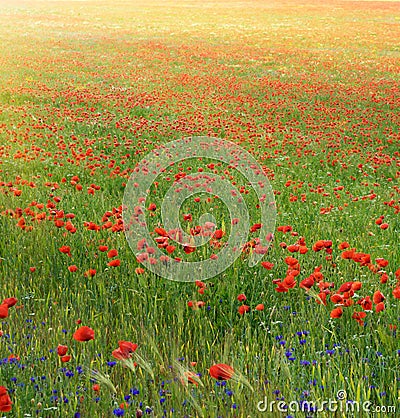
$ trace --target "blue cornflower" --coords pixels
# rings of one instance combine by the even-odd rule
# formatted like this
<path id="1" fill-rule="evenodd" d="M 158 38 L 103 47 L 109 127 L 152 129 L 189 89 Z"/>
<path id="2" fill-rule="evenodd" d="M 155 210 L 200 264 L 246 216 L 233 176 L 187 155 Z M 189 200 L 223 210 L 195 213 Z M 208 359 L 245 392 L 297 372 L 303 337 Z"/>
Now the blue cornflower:
<path id="1" fill-rule="evenodd" d="M 118 417 L 122 417 L 123 416 L 125 412 L 124 409 L 120 408 L 117 408 L 113 410 L 113 414 Z"/>

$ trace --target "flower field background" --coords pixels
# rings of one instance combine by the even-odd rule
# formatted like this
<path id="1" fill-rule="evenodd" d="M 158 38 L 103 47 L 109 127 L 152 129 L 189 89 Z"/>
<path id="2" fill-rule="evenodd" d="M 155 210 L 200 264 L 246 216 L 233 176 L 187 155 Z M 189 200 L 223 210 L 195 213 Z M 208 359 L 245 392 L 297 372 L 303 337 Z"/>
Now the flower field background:
<path id="1" fill-rule="evenodd" d="M 72 417 L 153 416 L 222 417 L 297 416 L 346 417 L 344 405 L 368 401 L 377 407 L 394 406 L 400 411 L 399 361 L 400 277 L 399 224 L 400 200 L 400 46 L 400 3 L 364 1 L 131 1 L 5 1 L 0 3 L 0 301 L 0 411 L 11 417 Z M 193 158 L 170 167 L 152 188 L 145 209 L 152 235 L 166 255 L 195 262 L 200 256 L 216 257 L 227 241 L 232 221 L 226 208 L 218 200 L 203 193 L 185 201 L 179 211 L 182 226 L 190 235 L 206 234 L 197 221 L 202 213 L 212 211 L 217 222 L 209 246 L 203 251 L 173 241 L 159 219 L 163 191 L 186 175 L 210 172 L 234 182 L 249 207 L 251 227 L 240 257 L 225 272 L 205 282 L 196 270 L 188 283 L 163 280 L 145 269 L 127 244 L 122 217 L 124 189 L 136 164 L 153 149 L 181 137 L 206 136 L 230 140 L 248 151 L 260 162 L 273 188 L 278 212 L 273 240 L 260 265 L 249 267 L 247 258 L 258 249 L 259 203 L 247 182 L 229 165 Z M 309 412 L 261 412 L 256 405 L 262 400 L 296 402 Z M 336 399 L 343 410 L 313 412 L 306 402 L 318 402 Z M 344 399 L 336 398 L 339 390 L 347 392 Z M 361 410 L 356 416 L 371 416 Z"/>

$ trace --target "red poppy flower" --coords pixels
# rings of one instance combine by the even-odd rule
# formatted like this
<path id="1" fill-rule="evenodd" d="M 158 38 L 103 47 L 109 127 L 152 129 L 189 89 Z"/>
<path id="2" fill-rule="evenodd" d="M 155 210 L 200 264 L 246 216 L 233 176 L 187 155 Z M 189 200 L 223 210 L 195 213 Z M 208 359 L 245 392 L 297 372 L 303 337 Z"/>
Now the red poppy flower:
<path id="1" fill-rule="evenodd" d="M 69 355 L 65 355 L 60 357 L 61 362 L 65 363 L 70 361 L 71 360 L 71 356 Z"/>
<path id="2" fill-rule="evenodd" d="M 387 266 L 389 262 L 387 262 L 389 261 L 383 258 L 378 258 L 375 260 L 379 267 L 383 268 Z"/>
<path id="3" fill-rule="evenodd" d="M 300 254 L 306 254 L 308 252 L 308 248 L 305 246 L 300 246 L 299 249 Z"/>
<path id="4" fill-rule="evenodd" d="M 176 247 L 172 245 L 167 245 L 166 248 L 165 248 L 168 253 L 171 254 L 175 251 Z"/>
<path id="5" fill-rule="evenodd" d="M 238 309 L 238 311 L 240 315 L 244 315 L 245 313 L 250 311 L 250 307 L 247 305 L 241 305 Z"/>
<path id="6" fill-rule="evenodd" d="M 156 232 L 159 236 L 168 238 L 168 234 L 166 230 L 165 229 L 160 227 L 156 227 L 154 230 L 154 232 Z"/>
<path id="7" fill-rule="evenodd" d="M 54 223 L 57 228 L 60 228 L 64 226 L 64 221 L 59 219 L 57 220 L 55 220 Z"/>
<path id="8" fill-rule="evenodd" d="M 380 282 L 383 284 L 387 283 L 387 282 L 389 278 L 388 274 L 384 273 L 380 276 Z"/>
<path id="9" fill-rule="evenodd" d="M 199 378 L 196 374 L 190 371 L 186 371 L 182 377 L 181 380 L 182 384 L 186 385 L 187 383 L 187 382 L 195 385 L 198 386 L 198 382 Z"/>
<path id="10" fill-rule="evenodd" d="M 65 246 L 60 247 L 59 250 L 62 253 L 66 254 L 71 257 L 71 250 L 69 246 L 63 245 Z"/>
<path id="11" fill-rule="evenodd" d="M 196 249 L 197 248 L 188 245 L 184 245 L 183 248 L 184 252 L 187 254 L 189 254 L 195 251 Z"/>
<path id="12" fill-rule="evenodd" d="M 220 239 L 225 235 L 224 231 L 220 230 L 216 230 L 213 235 L 213 238 L 216 239 Z"/>
<path id="13" fill-rule="evenodd" d="M 384 295 L 378 290 L 374 293 L 373 298 L 373 302 L 376 304 L 378 304 L 384 301 L 385 299 Z"/>
<path id="14" fill-rule="evenodd" d="M 275 289 L 275 291 L 280 292 L 278 293 L 288 292 L 288 288 L 281 282 L 279 281 L 276 283 L 274 283 L 278 286 Z"/>
<path id="15" fill-rule="evenodd" d="M 284 260 L 286 264 L 294 269 L 298 266 L 299 266 L 299 262 L 296 258 L 290 256 L 286 257 L 285 260 Z"/>
<path id="16" fill-rule="evenodd" d="M 234 374 L 234 370 L 231 366 L 221 363 L 223 364 L 217 364 L 210 367 L 209 372 L 210 376 L 217 380 L 228 380 L 232 378 Z"/>
<path id="17" fill-rule="evenodd" d="M 396 299 L 400 299 L 400 287 L 398 287 L 394 289 L 392 293 L 393 295 Z"/>
<path id="18" fill-rule="evenodd" d="M 0 411 L 3 412 L 7 412 L 11 411 L 12 407 L 12 402 L 10 397 L 8 394 L 7 390 L 4 386 L 0 386 Z"/>
<path id="19" fill-rule="evenodd" d="M 362 319 L 366 317 L 366 313 L 363 311 L 359 312 L 354 312 L 352 316 L 352 318 L 356 320 L 359 324 L 360 326 L 364 326 L 364 321 Z"/>
<path id="20" fill-rule="evenodd" d="M 354 281 L 351 287 L 352 290 L 355 291 L 360 290 L 362 286 L 362 283 L 358 281 L 355 282 Z"/>
<path id="21" fill-rule="evenodd" d="M 73 338 L 77 341 L 83 342 L 86 341 L 93 340 L 94 338 L 94 330 L 87 326 L 82 326 L 78 330 L 77 329 L 73 335 Z"/>
<path id="22" fill-rule="evenodd" d="M 355 253 L 355 249 L 350 249 L 352 250 L 343 251 L 343 253 L 341 255 L 342 258 L 345 259 L 352 259 Z"/>
<path id="23" fill-rule="evenodd" d="M 300 248 L 301 247 L 297 244 L 292 244 L 287 247 L 287 250 L 292 253 L 295 252 L 299 252 Z"/>
<path id="24" fill-rule="evenodd" d="M 259 304 L 254 308 L 258 311 L 263 311 L 264 309 L 264 304 Z"/>
<path id="25" fill-rule="evenodd" d="M 115 249 L 111 249 L 108 253 L 108 255 L 107 253 L 108 258 L 112 258 L 117 256 L 118 255 L 118 251 Z"/>
<path id="26" fill-rule="evenodd" d="M 293 230 L 292 226 L 288 225 L 286 226 L 278 226 L 277 229 L 280 233 L 281 232 L 286 233 L 291 231 Z"/>
<path id="27" fill-rule="evenodd" d="M 323 292 L 320 292 L 318 295 L 318 299 L 317 297 L 316 301 L 318 304 L 322 304 L 326 306 L 327 302 L 326 303 L 327 294 Z"/>
<path id="28" fill-rule="evenodd" d="M 318 241 L 314 244 L 312 248 L 314 252 L 318 252 L 322 250 L 324 247 L 325 249 L 325 242 L 324 240 L 320 240 Z"/>
<path id="29" fill-rule="evenodd" d="M 384 310 L 385 308 L 384 302 L 381 302 L 377 304 L 375 308 L 375 311 L 378 313 Z"/>
<path id="30" fill-rule="evenodd" d="M 237 296 L 237 300 L 241 302 L 245 301 L 247 299 L 245 295 L 244 294 L 240 294 Z"/>
<path id="31" fill-rule="evenodd" d="M 342 308 L 338 307 L 334 309 L 333 309 L 330 314 L 330 317 L 333 318 L 340 318 L 342 316 L 343 312 Z"/>
<path id="32" fill-rule="evenodd" d="M 268 270 L 271 270 L 274 266 L 274 264 L 270 262 L 265 262 L 267 261 L 261 263 L 262 267 L 263 267 Z"/>
<path id="33" fill-rule="evenodd" d="M 2 304 L 6 304 L 9 308 L 15 306 L 18 301 L 19 300 L 14 297 L 9 297 L 11 298 L 7 298 L 3 300 Z"/>
<path id="34" fill-rule="evenodd" d="M 62 356 L 66 355 L 67 351 L 68 351 L 68 347 L 64 345 L 58 345 L 57 350 L 57 352 L 58 356 Z"/>
<path id="35" fill-rule="evenodd" d="M 261 223 L 257 223 L 253 225 L 250 228 L 250 232 L 252 233 L 256 231 L 262 227 L 262 224 Z"/>
<path id="36" fill-rule="evenodd" d="M 89 276 L 92 277 L 96 275 L 96 270 L 94 269 L 90 269 L 86 271 L 84 275 L 87 277 Z"/>
<path id="37" fill-rule="evenodd" d="M 127 359 L 130 358 L 132 353 L 137 349 L 138 345 L 130 342 L 128 341 L 120 341 L 118 342 L 119 346 L 118 348 L 112 351 L 112 356 L 119 360 Z"/>
<path id="38" fill-rule="evenodd" d="M 293 275 L 292 277 L 291 273 L 290 275 L 286 276 L 283 281 L 282 284 L 282 285 L 288 289 L 294 288 L 296 284 L 296 282 Z"/>
<path id="39" fill-rule="evenodd" d="M 360 304 L 363 309 L 367 311 L 372 310 L 372 302 L 369 296 L 366 297 L 362 299 L 358 302 L 356 303 Z"/>
<path id="40" fill-rule="evenodd" d="M 339 293 L 348 292 L 352 287 L 353 282 L 351 281 L 352 282 L 347 282 L 341 285 L 341 286 L 338 291 Z"/>
<path id="41" fill-rule="evenodd" d="M 118 342 L 119 346 L 119 347 L 124 354 L 131 353 L 132 353 L 137 350 L 138 345 L 129 341 L 123 341 L 123 340 Z"/>
<path id="42" fill-rule="evenodd" d="M 93 384 L 92 389 L 93 391 L 98 392 L 100 391 L 100 385 L 98 384 Z"/>
<path id="43" fill-rule="evenodd" d="M 355 320 L 359 320 L 365 318 L 367 314 L 363 311 L 357 312 L 357 311 L 353 313 L 352 318 L 357 319 Z"/>
<path id="44" fill-rule="evenodd" d="M 68 268 L 69 271 L 72 272 L 76 272 L 78 269 L 79 268 L 75 265 L 70 265 Z"/>
<path id="45" fill-rule="evenodd" d="M 6 304 L 1 304 L 0 307 L 0 318 L 7 318 L 8 316 L 8 305 Z"/>
<path id="46" fill-rule="evenodd" d="M 302 288 L 306 289 L 304 290 L 309 290 L 314 284 L 314 278 L 311 276 L 309 276 L 301 281 L 299 286 Z"/>
<path id="47" fill-rule="evenodd" d="M 106 252 L 108 249 L 108 247 L 103 245 L 101 245 L 98 247 L 99 251 L 104 252 Z"/>
<path id="48" fill-rule="evenodd" d="M 115 259 L 107 263 L 108 266 L 115 267 L 120 266 L 121 262 L 119 259 Z"/>

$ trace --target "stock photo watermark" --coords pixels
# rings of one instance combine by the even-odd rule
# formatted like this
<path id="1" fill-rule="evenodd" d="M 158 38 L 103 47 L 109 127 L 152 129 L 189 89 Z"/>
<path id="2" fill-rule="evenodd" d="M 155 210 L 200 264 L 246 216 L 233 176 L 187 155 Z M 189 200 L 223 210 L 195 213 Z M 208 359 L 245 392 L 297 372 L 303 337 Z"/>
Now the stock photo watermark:
<path id="1" fill-rule="evenodd" d="M 394 415 L 397 411 L 395 405 L 376 405 L 369 401 L 358 402 L 358 401 L 347 400 L 347 396 L 346 391 L 340 389 L 337 393 L 336 399 L 332 399 L 316 401 L 304 401 L 300 402 L 296 401 L 287 402 L 282 400 L 268 400 L 267 397 L 257 403 L 257 410 L 262 413 L 271 413 L 275 412 L 288 413 L 304 413 L 337 412 L 349 414 L 356 413 L 374 414 L 377 413 Z"/>
<path id="2" fill-rule="evenodd" d="M 219 138 L 201 137 L 188 137 L 167 143 L 153 150 L 138 163 L 126 186 L 123 201 L 123 217 L 126 238 L 131 249 L 142 267 L 164 278 L 175 281 L 191 282 L 212 278 L 228 269 L 242 253 L 248 243 L 248 236 L 251 231 L 254 244 L 248 262 L 250 268 L 257 265 L 265 254 L 273 238 L 276 216 L 276 208 L 273 190 L 267 176 L 259 162 L 246 150 L 231 142 Z M 225 232 L 212 212 L 203 213 L 197 218 L 199 233 L 190 233 L 181 225 L 180 210 L 183 204 L 201 193 L 218 199 L 228 210 L 230 220 L 228 240 L 211 257 L 190 261 L 172 255 L 175 248 L 182 248 L 187 255 L 209 244 L 213 245 Z M 211 160 L 218 164 L 223 164 L 230 170 L 228 174 L 217 174 L 212 170 L 172 176 L 165 175 L 171 167 L 195 159 L 200 160 L 204 159 Z M 246 188 L 251 189 L 255 196 L 252 205 L 257 206 L 260 215 L 257 221 L 251 218 L 249 208 L 243 193 L 228 176 L 232 172 L 236 172 L 244 179 Z M 153 197 L 152 187 L 162 181 L 166 189 L 161 198 L 160 208 L 151 202 Z M 160 209 L 162 225 L 156 228 L 150 226 L 148 220 L 149 210 Z"/>

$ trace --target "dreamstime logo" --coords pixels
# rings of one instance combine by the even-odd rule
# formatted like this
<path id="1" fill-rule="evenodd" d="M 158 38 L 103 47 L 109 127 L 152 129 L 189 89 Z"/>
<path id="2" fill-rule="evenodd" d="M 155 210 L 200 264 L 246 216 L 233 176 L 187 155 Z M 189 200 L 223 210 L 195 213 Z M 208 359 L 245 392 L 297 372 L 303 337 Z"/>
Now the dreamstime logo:
<path id="1" fill-rule="evenodd" d="M 237 188 L 234 181 L 227 180 L 234 171 L 241 177 L 247 192 L 251 188 L 255 202 L 250 202 L 259 212 L 249 258 L 249 267 L 255 266 L 262 258 L 272 239 L 275 226 L 276 208 L 273 191 L 266 175 L 257 160 L 248 152 L 234 143 L 219 138 L 201 137 L 189 137 L 170 142 L 154 150 L 138 163 L 126 186 L 123 201 L 123 217 L 126 238 L 137 259 L 145 268 L 164 278 L 176 281 L 192 281 L 209 279 L 221 273 L 234 263 L 248 243 L 251 218 L 249 208 L 244 198 L 243 191 Z M 180 223 L 180 213 L 183 205 L 198 194 L 205 194 L 217 198 L 229 212 L 230 226 L 220 225 L 211 212 L 201 214 L 196 220 L 198 224 L 195 233 L 188 233 Z M 225 234 L 224 229 L 229 231 L 229 238 L 210 257 L 191 261 L 171 255 L 175 248 L 181 248 L 188 254 L 197 250 L 202 254 L 205 244 L 215 244 L 216 233 Z M 210 166 L 225 165 L 225 171 L 207 170 L 181 175 L 169 176 L 169 170 L 193 159 L 206 159 L 215 162 Z M 154 191 L 164 190 L 160 207 L 161 223 L 160 227 L 152 228 L 148 222 L 149 212 L 149 204 L 158 209 L 160 205 L 153 204 Z"/>
<path id="2" fill-rule="evenodd" d="M 336 395 L 336 399 L 332 399 L 319 401 L 294 401 L 290 402 L 273 400 L 275 401 L 268 401 L 266 396 L 264 400 L 257 403 L 257 407 L 258 411 L 268 413 L 274 412 L 291 413 L 300 412 L 304 413 L 331 412 L 349 413 L 360 412 L 364 412 L 368 414 L 382 413 L 383 414 L 396 414 L 396 406 L 392 405 L 375 405 L 369 401 L 359 402 L 346 400 L 347 396 L 346 391 L 342 390 L 339 390 Z"/>

